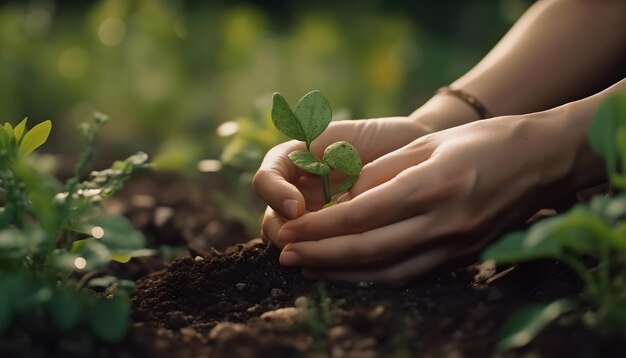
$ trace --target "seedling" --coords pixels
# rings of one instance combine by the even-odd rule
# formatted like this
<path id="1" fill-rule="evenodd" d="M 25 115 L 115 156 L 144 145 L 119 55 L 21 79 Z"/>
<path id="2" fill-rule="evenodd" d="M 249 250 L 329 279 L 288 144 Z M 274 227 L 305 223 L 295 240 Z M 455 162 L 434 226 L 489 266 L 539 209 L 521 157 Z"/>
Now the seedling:
<path id="1" fill-rule="evenodd" d="M 331 106 L 320 91 L 312 91 L 302 97 L 293 111 L 281 94 L 273 93 L 273 104 L 271 113 L 272 121 L 278 130 L 289 137 L 304 142 L 306 146 L 306 150 L 295 151 L 289 154 L 290 160 L 299 168 L 311 174 L 320 176 L 322 184 L 325 206 L 330 206 L 336 203 L 333 198 L 349 189 L 355 184 L 356 180 L 362 169 L 362 162 L 356 149 L 350 144 L 344 141 L 339 141 L 331 144 L 324 150 L 322 160 L 315 156 L 311 151 L 311 143 L 316 138 L 328 127 L 332 119 Z M 331 169 L 348 176 L 334 188 L 332 188 L 330 179 Z"/>
<path id="2" fill-rule="evenodd" d="M 484 259 L 494 259 L 500 263 L 511 263 L 550 258 L 559 260 L 570 266 L 585 284 L 583 298 L 584 304 L 579 300 L 566 298 L 540 305 L 531 306 L 515 314 L 505 325 L 499 347 L 505 349 L 520 347 L 530 342 L 543 328 L 562 314 L 578 308 L 582 311 L 585 323 L 606 333 L 626 335 L 626 274 L 624 268 L 626 261 L 626 169 L 626 95 L 617 95 L 602 104 L 595 116 L 589 131 L 589 142 L 593 150 L 605 160 L 609 179 L 612 185 L 623 193 L 613 197 L 595 196 L 588 205 L 577 205 L 564 214 L 536 223 L 528 231 L 510 233 L 487 248 L 483 255 Z"/>

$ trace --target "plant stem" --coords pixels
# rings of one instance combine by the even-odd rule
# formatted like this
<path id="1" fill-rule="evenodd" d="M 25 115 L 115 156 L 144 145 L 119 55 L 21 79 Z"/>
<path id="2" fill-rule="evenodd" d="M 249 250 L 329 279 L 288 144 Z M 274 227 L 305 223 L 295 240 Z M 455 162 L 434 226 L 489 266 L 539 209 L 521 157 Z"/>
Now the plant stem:
<path id="1" fill-rule="evenodd" d="M 325 204 L 327 204 L 331 202 L 331 196 L 330 179 L 329 175 L 325 175 L 321 176 L 323 191 L 324 192 Z"/>

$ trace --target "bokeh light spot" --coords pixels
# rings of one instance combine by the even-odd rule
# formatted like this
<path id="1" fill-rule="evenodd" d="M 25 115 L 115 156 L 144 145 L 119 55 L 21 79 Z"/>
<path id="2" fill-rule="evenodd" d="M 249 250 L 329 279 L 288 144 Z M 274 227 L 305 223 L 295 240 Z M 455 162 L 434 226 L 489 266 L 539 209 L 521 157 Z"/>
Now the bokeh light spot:
<path id="1" fill-rule="evenodd" d="M 94 226 L 91 230 L 91 234 L 94 238 L 99 239 L 103 238 L 104 234 L 105 233 L 103 228 L 99 226 Z"/>
<path id="2" fill-rule="evenodd" d="M 221 124 L 217 129 L 217 134 L 222 137 L 225 137 L 230 136 L 238 132 L 239 128 L 239 124 L 235 121 L 229 121 Z"/>
<path id="3" fill-rule="evenodd" d="M 74 261 L 74 265 L 76 269 L 81 270 L 85 268 L 87 264 L 87 262 L 85 258 L 81 257 L 77 257 Z"/>
<path id="4" fill-rule="evenodd" d="M 98 30 L 98 36 L 101 42 L 106 46 L 112 47 L 117 45 L 121 43 L 124 39 L 126 35 L 126 25 L 121 19 L 115 18 L 109 18 L 102 22 Z"/>
<path id="5" fill-rule="evenodd" d="M 222 163 L 218 160 L 212 159 L 207 159 L 199 161 L 197 166 L 199 171 L 202 172 L 215 172 L 220 171 L 222 167 Z"/>

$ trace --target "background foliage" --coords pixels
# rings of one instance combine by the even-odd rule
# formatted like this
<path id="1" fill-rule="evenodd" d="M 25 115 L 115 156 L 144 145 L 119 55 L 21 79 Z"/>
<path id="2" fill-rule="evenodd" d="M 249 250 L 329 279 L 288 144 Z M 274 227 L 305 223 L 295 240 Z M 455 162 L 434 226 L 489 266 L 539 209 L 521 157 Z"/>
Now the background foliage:
<path id="1" fill-rule="evenodd" d="M 422 1 L 240 1 L 107 0 L 93 1 L 3 1 L 0 7 L 0 119 L 11 120 L 28 116 L 36 122 L 49 118 L 54 120 L 61 135 L 55 135 L 44 150 L 73 156 L 69 142 L 77 125 L 98 109 L 117 119 L 102 133 L 111 150 L 110 156 L 120 157 L 141 149 L 151 154 L 166 153 L 171 157 L 188 159 L 192 166 L 191 159 L 218 157 L 225 142 L 216 137 L 215 130 L 220 123 L 251 114 L 260 99 L 267 99 L 275 90 L 289 95 L 288 101 L 295 101 L 311 89 L 321 89 L 332 102 L 339 115 L 358 118 L 408 114 L 442 85 L 446 84 L 471 67 L 499 38 L 528 5 L 526 0 Z"/>

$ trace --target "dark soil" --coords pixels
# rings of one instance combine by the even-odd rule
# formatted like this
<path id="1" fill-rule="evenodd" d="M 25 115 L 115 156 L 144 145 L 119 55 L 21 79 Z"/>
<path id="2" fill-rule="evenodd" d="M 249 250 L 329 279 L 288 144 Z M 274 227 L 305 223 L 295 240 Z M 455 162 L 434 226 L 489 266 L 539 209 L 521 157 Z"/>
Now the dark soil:
<path id="1" fill-rule="evenodd" d="M 430 275 L 399 289 L 336 282 L 320 283 L 303 279 L 298 270 L 282 268 L 278 264 L 278 251 L 259 243 L 238 246 L 226 253 L 203 257 L 176 259 L 164 270 L 141 279 L 133 299 L 136 315 L 132 344 L 136 352 L 150 356 L 273 357 L 386 357 L 390 356 L 461 357 L 522 356 L 557 357 L 621 357 L 626 350 L 626 344 L 602 338 L 585 329 L 576 315 L 564 316 L 526 349 L 503 354 L 494 350 L 501 326 L 509 315 L 529 303 L 576 295 L 581 289 L 575 277 L 562 265 L 555 262 L 542 262 L 518 267 L 489 285 L 472 285 L 472 274 L 466 270 Z M 323 298 L 325 291 L 329 298 L 329 319 L 324 319 Z"/>

